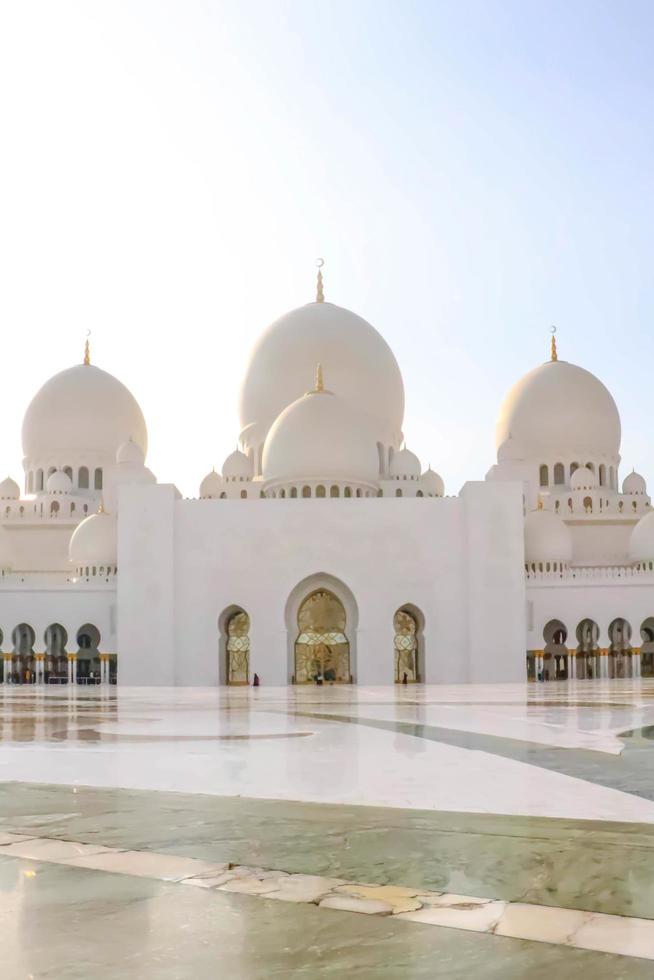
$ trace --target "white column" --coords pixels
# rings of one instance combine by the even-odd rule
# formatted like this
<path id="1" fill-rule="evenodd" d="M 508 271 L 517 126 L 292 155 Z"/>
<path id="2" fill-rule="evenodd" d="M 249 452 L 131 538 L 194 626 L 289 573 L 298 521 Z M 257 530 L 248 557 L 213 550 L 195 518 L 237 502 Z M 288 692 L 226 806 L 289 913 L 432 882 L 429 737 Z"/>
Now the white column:
<path id="1" fill-rule="evenodd" d="M 641 678 L 641 655 L 640 651 L 634 651 L 632 654 L 632 676 L 635 678 Z"/>
<path id="2" fill-rule="evenodd" d="M 75 685 L 77 681 L 77 660 L 76 655 L 72 661 L 72 681 Z"/>
<path id="3" fill-rule="evenodd" d="M 72 660 L 69 656 L 67 663 L 68 684 L 72 684 L 72 673 L 73 665 Z"/>
<path id="4" fill-rule="evenodd" d="M 569 670 L 569 679 L 576 679 L 576 657 L 573 652 L 569 652 L 568 656 Z"/>

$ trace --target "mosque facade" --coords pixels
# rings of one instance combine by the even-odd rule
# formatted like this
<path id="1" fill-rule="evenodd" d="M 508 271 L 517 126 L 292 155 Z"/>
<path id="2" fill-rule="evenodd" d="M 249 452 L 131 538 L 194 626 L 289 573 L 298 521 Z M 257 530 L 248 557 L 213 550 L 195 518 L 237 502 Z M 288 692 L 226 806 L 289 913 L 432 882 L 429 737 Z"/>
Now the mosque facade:
<path id="1" fill-rule="evenodd" d="M 174 485 L 159 483 L 146 465 L 147 427 L 137 401 L 122 383 L 90 362 L 88 343 L 83 363 L 56 374 L 36 393 L 23 418 L 24 486 L 9 477 L 0 484 L 0 662 L 3 684 L 234 685 L 448 683 L 569 680 L 654 675 L 654 517 L 644 478 L 632 472 L 619 484 L 621 423 L 615 401 L 601 381 L 582 368 L 559 359 L 553 336 L 550 358 L 514 384 L 500 410 L 496 432 L 497 459 L 484 480 L 467 482 L 457 495 L 446 495 L 443 479 L 404 445 L 404 383 L 393 353 L 379 333 L 361 317 L 325 300 L 320 272 L 316 300 L 282 316 L 265 331 L 253 349 L 240 393 L 238 448 L 202 481 L 197 499 L 184 499 Z"/>

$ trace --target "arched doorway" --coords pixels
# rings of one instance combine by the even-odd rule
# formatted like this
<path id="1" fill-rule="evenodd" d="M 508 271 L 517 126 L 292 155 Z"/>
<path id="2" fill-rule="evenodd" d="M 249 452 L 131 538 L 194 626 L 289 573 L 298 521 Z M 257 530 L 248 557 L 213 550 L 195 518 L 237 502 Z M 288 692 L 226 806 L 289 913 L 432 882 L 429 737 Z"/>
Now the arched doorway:
<path id="1" fill-rule="evenodd" d="M 610 642 L 608 662 L 608 678 L 623 678 L 632 676 L 632 669 L 631 626 L 624 618 L 618 617 L 611 622 L 608 629 Z"/>
<path id="2" fill-rule="evenodd" d="M 304 598 L 299 608 L 297 618 L 297 637 L 295 641 L 294 680 L 295 684 L 319 683 L 351 683 L 350 662 L 350 646 L 347 636 L 347 618 L 344 605 L 334 593 L 322 587 L 314 591 Z"/>
<path id="3" fill-rule="evenodd" d="M 233 607 L 225 618 L 223 628 L 224 633 L 225 683 L 231 686 L 244 686 L 249 684 L 250 622 L 249 615 L 241 608 Z"/>
<path id="4" fill-rule="evenodd" d="M 567 633 L 567 627 L 560 621 L 555 619 L 548 622 L 544 628 L 543 635 L 545 643 L 543 655 L 542 680 L 564 680 L 568 678 L 568 649 L 566 645 Z"/>
<path id="5" fill-rule="evenodd" d="M 12 633 L 13 653 L 14 658 L 13 667 L 13 682 L 18 683 L 30 683 L 35 682 L 35 657 L 33 648 L 35 641 L 35 632 L 29 624 L 22 623 L 15 627 Z"/>
<path id="6" fill-rule="evenodd" d="M 598 660 L 599 642 L 599 626 L 595 621 L 589 618 L 585 618 L 578 625 L 576 629 L 577 647 L 575 659 L 575 674 L 577 679 L 592 679 L 600 676 Z"/>
<path id="7" fill-rule="evenodd" d="M 397 610 L 393 618 L 394 634 L 394 677 L 395 683 L 403 683 L 406 676 L 406 683 L 418 683 L 421 679 L 420 664 L 422 652 L 420 648 L 421 618 L 416 610 L 410 606 L 404 606 Z"/>
<path id="8" fill-rule="evenodd" d="M 44 679 L 47 684 L 51 678 L 55 681 L 64 681 L 67 677 L 68 663 L 66 647 L 68 637 L 65 629 L 59 622 L 48 626 L 45 631 L 44 637 L 45 649 Z"/>
<path id="9" fill-rule="evenodd" d="M 99 646 L 101 638 L 99 630 L 92 624 L 86 623 L 78 630 L 76 638 L 78 646 L 75 669 L 72 681 L 87 683 L 92 680 L 98 680 L 101 674 Z"/>
<path id="10" fill-rule="evenodd" d="M 644 677 L 654 677 L 654 617 L 648 617 L 641 625 L 640 630 L 642 643 L 641 646 L 641 675 Z"/>

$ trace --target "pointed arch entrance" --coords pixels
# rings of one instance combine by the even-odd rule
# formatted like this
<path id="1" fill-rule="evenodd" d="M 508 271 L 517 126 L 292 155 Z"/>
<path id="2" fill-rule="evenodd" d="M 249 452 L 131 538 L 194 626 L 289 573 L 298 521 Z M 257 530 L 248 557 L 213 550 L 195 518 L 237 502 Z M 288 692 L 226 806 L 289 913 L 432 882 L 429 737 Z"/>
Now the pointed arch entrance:
<path id="1" fill-rule="evenodd" d="M 422 653 L 421 646 L 423 617 L 416 608 L 410 605 L 406 605 L 399 608 L 393 617 L 394 637 L 394 677 L 395 683 L 418 683 L 422 680 L 421 673 L 421 665 Z"/>
<path id="2" fill-rule="evenodd" d="M 317 683 L 351 683 L 350 662 L 350 645 L 347 636 L 347 616 L 343 604 L 335 594 L 325 587 L 309 593 L 302 602 L 298 611 L 297 622 L 298 631 L 295 643 L 294 679 L 296 684 Z"/>
<path id="3" fill-rule="evenodd" d="M 250 668 L 250 616 L 243 607 L 236 605 L 230 605 L 219 616 L 220 646 L 219 683 L 229 686 L 249 686 Z"/>

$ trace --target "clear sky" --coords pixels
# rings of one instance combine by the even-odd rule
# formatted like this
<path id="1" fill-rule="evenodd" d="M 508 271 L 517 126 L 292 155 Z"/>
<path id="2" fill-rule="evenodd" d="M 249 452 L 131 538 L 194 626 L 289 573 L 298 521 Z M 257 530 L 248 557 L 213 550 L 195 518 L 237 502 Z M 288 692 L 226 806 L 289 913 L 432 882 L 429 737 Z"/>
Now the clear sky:
<path id="1" fill-rule="evenodd" d="M 451 494 L 467 479 L 481 479 L 494 460 L 493 425 L 502 397 L 514 380 L 548 356 L 549 326 L 557 324 L 560 356 L 594 371 L 611 389 L 622 415 L 622 475 L 635 466 L 654 482 L 652 395 L 654 276 L 653 3 L 468 0 L 203 0 L 1 1 L 0 14 L 0 309 L 3 342 L 0 468 L 21 479 L 20 425 L 28 401 L 46 377 L 82 358 L 85 331 L 92 330 L 92 360 L 126 382 L 144 409 L 150 435 L 149 464 L 159 478 L 194 496 L 202 476 L 234 448 L 238 432 L 237 394 L 250 346 L 261 330 L 281 313 L 313 298 L 316 256 L 324 256 L 326 298 L 356 311 L 382 331 L 398 358 L 407 390 L 406 444 L 441 473 Z"/>

